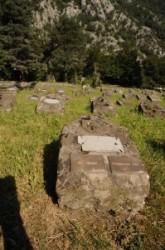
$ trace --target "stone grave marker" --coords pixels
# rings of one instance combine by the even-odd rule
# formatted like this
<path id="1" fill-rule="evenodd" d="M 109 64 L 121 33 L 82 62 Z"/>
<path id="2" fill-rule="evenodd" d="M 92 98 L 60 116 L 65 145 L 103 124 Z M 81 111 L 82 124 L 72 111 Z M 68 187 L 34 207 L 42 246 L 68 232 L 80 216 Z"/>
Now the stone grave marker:
<path id="1" fill-rule="evenodd" d="M 45 97 L 41 97 L 39 102 L 37 106 L 37 113 L 41 114 L 46 113 L 54 113 L 63 114 L 64 110 L 64 102 L 58 99 L 49 98 Z"/>
<path id="2" fill-rule="evenodd" d="M 146 101 L 147 100 L 146 95 L 142 94 L 138 94 L 137 93 L 136 98 L 141 101 Z"/>
<path id="3" fill-rule="evenodd" d="M 101 115 L 104 114 L 109 114 L 114 115 L 116 112 L 116 108 L 114 104 L 113 103 L 106 100 L 102 97 L 97 97 L 99 98 L 93 98 L 91 101 L 91 109 L 93 113 Z"/>
<path id="4" fill-rule="evenodd" d="M 145 115 L 153 117 L 156 116 L 160 116 L 165 117 L 165 110 L 164 110 L 156 103 L 149 101 L 145 101 L 147 102 L 142 102 L 140 103 L 138 108 L 140 112 L 141 112 Z"/>
<path id="5" fill-rule="evenodd" d="M 16 104 L 16 93 L 17 91 L 10 90 L 4 89 L 6 90 L 0 90 L 0 110 L 11 111 L 12 107 Z"/>
<path id="6" fill-rule="evenodd" d="M 23 82 L 18 82 L 18 87 L 22 90 L 32 88 L 34 85 L 35 87 L 35 82 L 25 82 L 21 81 Z"/>
<path id="7" fill-rule="evenodd" d="M 135 94 L 131 93 L 126 93 L 125 95 L 124 93 L 122 97 L 126 99 L 135 98 L 137 96 Z"/>
<path id="8" fill-rule="evenodd" d="M 159 97 L 153 94 L 149 95 L 147 95 L 147 99 L 153 102 L 160 102 L 161 101 Z"/>
<path id="9" fill-rule="evenodd" d="M 18 84 L 18 82 L 14 81 L 0 81 L 0 89 L 6 89 L 17 86 Z"/>
<path id="10" fill-rule="evenodd" d="M 104 210 L 108 211 L 111 209 L 121 211 L 127 211 L 131 213 L 135 213 L 141 209 L 142 209 L 145 203 L 145 199 L 149 191 L 149 176 L 142 162 L 135 146 L 129 137 L 127 129 L 112 124 L 101 117 L 92 115 L 87 117 L 83 117 L 72 123 L 64 126 L 61 137 L 60 144 L 61 143 L 58 160 L 58 169 L 56 187 L 56 191 L 59 198 L 58 202 L 60 207 L 67 207 L 73 209 L 80 209 L 87 208 L 91 210 Z M 118 146 L 114 148 L 116 141 Z"/>
<path id="11" fill-rule="evenodd" d="M 116 104 L 118 104 L 120 106 L 132 106 L 132 100 L 130 99 L 126 99 L 122 98 L 118 100 L 117 99 Z"/>
<path id="12" fill-rule="evenodd" d="M 12 87 L 10 87 L 6 90 L 12 91 L 16 91 L 16 92 L 20 89 L 18 87 L 14 86 Z"/>

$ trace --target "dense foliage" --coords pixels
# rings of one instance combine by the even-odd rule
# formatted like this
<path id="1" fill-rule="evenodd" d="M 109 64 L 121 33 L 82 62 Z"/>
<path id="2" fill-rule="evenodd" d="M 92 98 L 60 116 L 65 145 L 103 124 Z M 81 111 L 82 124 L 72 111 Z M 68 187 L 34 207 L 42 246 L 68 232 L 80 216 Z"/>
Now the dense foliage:
<path id="1" fill-rule="evenodd" d="M 144 59 L 138 49 L 134 49 L 134 44 L 129 37 L 124 33 L 126 44 L 122 51 L 114 52 L 109 50 L 106 54 L 101 45 L 97 44 L 93 45 L 89 48 L 87 45 L 91 42 L 88 36 L 83 30 L 80 19 L 68 18 L 62 15 L 57 23 L 57 20 L 51 27 L 47 27 L 46 34 L 36 29 L 33 23 L 33 11 L 40 0 L 33 2 L 29 0 L 7 0 L 1 1 L 0 16 L 0 79 L 17 80 L 21 81 L 26 80 L 45 80 L 49 75 L 59 81 L 66 81 L 79 82 L 83 76 L 87 78 L 91 84 L 95 86 L 102 81 L 111 84 L 120 84 L 126 86 L 146 86 L 165 85 L 165 57 L 159 57 L 151 53 Z M 143 15 L 144 23 L 149 22 L 148 26 L 152 27 L 152 23 L 146 16 L 146 9 L 141 12 L 141 9 L 140 8 L 129 8 L 131 15 L 138 18 L 140 11 Z M 160 37 L 163 38 L 163 31 L 154 26 L 155 32 L 158 32 Z M 90 24 L 90 20 L 86 21 L 87 30 L 91 31 Z M 119 6 L 125 8 L 129 3 L 123 4 L 118 0 Z M 68 1 L 57 1 L 62 9 L 62 5 Z M 147 0 L 144 2 L 145 6 L 149 5 Z M 159 16 L 162 16 L 162 11 L 160 11 Z M 159 4 L 156 11 L 159 12 Z M 151 7 L 155 6 L 151 3 Z M 79 1 L 75 3 L 80 4 Z"/>
<path id="2" fill-rule="evenodd" d="M 40 70 L 44 70 L 43 64 L 41 64 L 42 56 L 42 52 L 37 33 L 35 29 L 32 29 L 32 2 L 25 0 L 7 0 L 5 1 L 1 1 L 0 22 L 0 30 L 1 34 L 0 39 L 0 68 L 1 72 L 0 77 L 5 79 L 26 80 L 24 79 L 30 80 L 33 78 L 37 78 Z"/>

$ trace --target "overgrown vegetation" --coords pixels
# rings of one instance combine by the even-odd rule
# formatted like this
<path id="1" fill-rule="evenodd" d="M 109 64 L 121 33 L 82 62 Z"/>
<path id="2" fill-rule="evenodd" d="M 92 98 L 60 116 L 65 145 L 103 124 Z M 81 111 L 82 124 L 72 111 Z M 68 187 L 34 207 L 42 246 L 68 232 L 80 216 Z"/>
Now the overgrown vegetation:
<path id="1" fill-rule="evenodd" d="M 28 99 L 28 96 L 33 93 L 33 90 L 20 91 L 17 96 L 17 104 L 11 112 L 0 112 L 0 170 L 1 174 L 0 183 L 0 224 L 2 228 L 0 239 L 0 248 L 3 249 L 3 239 L 11 249 L 47 249 L 88 249 L 139 250 L 163 250 L 165 243 L 165 145 L 164 137 L 165 131 L 165 120 L 161 118 L 146 117 L 137 112 L 137 99 L 133 102 L 131 107 L 117 107 L 117 116 L 107 116 L 106 118 L 112 122 L 127 127 L 131 138 L 136 145 L 150 175 L 151 188 L 150 193 L 143 211 L 141 211 L 135 216 L 129 218 L 127 214 L 121 215 L 114 211 L 105 212 L 73 211 L 65 209 L 61 211 L 55 203 L 55 179 L 59 146 L 59 139 L 63 125 L 80 118 L 81 116 L 90 114 L 90 99 L 94 96 L 101 96 L 99 90 L 94 89 L 92 94 L 88 94 L 85 96 L 74 96 L 73 87 L 62 85 L 60 87 L 56 85 L 48 91 L 53 92 L 59 88 L 63 88 L 70 98 L 65 107 L 65 112 L 63 116 L 51 114 L 39 115 L 35 112 L 36 106 L 36 102 Z M 114 104 L 121 95 L 117 93 L 110 99 Z M 156 93 L 161 99 L 161 105 L 165 107 L 165 103 L 163 97 L 160 93 Z M 127 88 L 123 89 L 124 93 L 129 92 Z M 114 90 L 119 88 L 110 86 Z M 135 90 L 140 94 L 142 90 Z"/>

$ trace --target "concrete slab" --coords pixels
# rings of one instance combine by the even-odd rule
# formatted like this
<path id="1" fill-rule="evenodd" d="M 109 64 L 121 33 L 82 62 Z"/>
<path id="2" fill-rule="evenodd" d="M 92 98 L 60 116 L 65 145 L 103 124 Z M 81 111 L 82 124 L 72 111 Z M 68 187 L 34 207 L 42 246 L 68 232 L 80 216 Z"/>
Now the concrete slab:
<path id="1" fill-rule="evenodd" d="M 86 152 L 94 151 L 95 152 L 124 152 L 124 151 L 123 147 L 119 138 L 112 137 L 108 136 L 98 136 L 88 135 L 90 136 L 84 135 L 86 136 L 78 136 L 78 143 L 82 145 L 82 150 Z"/>

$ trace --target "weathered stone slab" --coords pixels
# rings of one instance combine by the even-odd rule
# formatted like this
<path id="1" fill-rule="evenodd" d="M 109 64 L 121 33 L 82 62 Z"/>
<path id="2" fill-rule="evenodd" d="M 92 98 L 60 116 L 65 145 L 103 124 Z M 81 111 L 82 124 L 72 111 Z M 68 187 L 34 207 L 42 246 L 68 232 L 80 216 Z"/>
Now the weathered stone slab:
<path id="1" fill-rule="evenodd" d="M 34 86 L 35 84 L 35 82 L 20 82 L 19 81 L 18 86 L 21 90 L 26 89 L 28 89 Z"/>
<path id="2" fill-rule="evenodd" d="M 124 150 L 119 138 L 112 137 L 108 136 L 100 136 L 87 135 L 83 136 L 78 136 L 78 143 L 82 145 L 82 150 L 88 152 L 92 151 L 95 152 L 124 152 Z"/>
<path id="3" fill-rule="evenodd" d="M 45 98 L 44 101 L 44 103 L 51 104 L 55 105 L 53 104 L 57 105 L 55 104 L 60 104 L 60 101 L 56 99 Z"/>
<path id="4" fill-rule="evenodd" d="M 65 102 L 65 101 L 69 100 L 69 98 L 65 93 L 63 90 L 58 90 L 57 92 L 53 93 L 51 93 L 47 94 L 46 98 L 55 99 Z"/>
<path id="5" fill-rule="evenodd" d="M 11 111 L 12 107 L 16 104 L 16 91 L 4 90 L 0 90 L 0 110 Z"/>
<path id="6" fill-rule="evenodd" d="M 153 102 L 145 101 L 147 102 L 142 102 L 140 103 L 138 108 L 140 112 L 141 112 L 145 115 L 153 117 L 156 116 L 161 116 L 165 117 L 165 110 L 164 110 L 157 104 Z"/>
<path id="7" fill-rule="evenodd" d="M 97 97 L 99 98 L 95 98 L 91 100 L 91 109 L 93 113 L 101 115 L 104 114 L 110 114 L 114 115 L 116 113 L 116 109 L 115 105 L 111 102 L 107 101 L 102 97 Z"/>
<path id="8" fill-rule="evenodd" d="M 6 90 L 13 91 L 18 91 L 19 90 L 18 87 L 14 86 L 12 87 L 10 87 Z"/>
<path id="9" fill-rule="evenodd" d="M 126 99 L 122 98 L 118 100 L 117 99 L 116 104 L 117 104 L 121 106 L 132 106 L 132 102 L 131 99 Z"/>
<path id="10" fill-rule="evenodd" d="M 99 155 L 78 155 L 72 154 L 71 157 L 71 171 L 87 171 L 91 172 L 104 171 L 108 169 L 105 166 L 103 156 Z"/>
<path id="11" fill-rule="evenodd" d="M 121 89 L 116 89 L 115 88 L 114 93 L 119 94 L 123 94 L 123 90 Z"/>
<path id="12" fill-rule="evenodd" d="M 64 95 L 65 93 L 65 91 L 63 90 L 58 90 L 57 93 L 61 95 Z"/>
<path id="13" fill-rule="evenodd" d="M 153 102 L 160 102 L 160 98 L 157 96 L 153 94 L 149 95 L 147 95 L 147 99 Z"/>
<path id="14" fill-rule="evenodd" d="M 132 93 L 126 93 L 128 94 L 123 94 L 123 98 L 127 99 L 134 98 L 135 98 L 136 95 Z"/>
<path id="15" fill-rule="evenodd" d="M 60 101 L 61 100 L 54 99 L 43 97 L 42 98 L 41 96 L 40 101 L 37 106 L 37 113 L 56 113 L 63 114 L 64 110 L 64 102 Z"/>
<path id="16" fill-rule="evenodd" d="M 12 87 L 17 86 L 18 82 L 14 81 L 0 81 L 0 89 L 4 89 Z"/>
<path id="17" fill-rule="evenodd" d="M 72 209 L 78 209 L 87 208 L 93 210 L 104 210 L 108 211 L 111 209 L 120 211 L 125 210 L 134 213 L 143 208 L 145 203 L 145 199 L 149 191 L 149 177 L 141 161 L 137 150 L 134 144 L 129 138 L 127 129 L 114 125 L 111 123 L 98 116 L 90 116 L 88 117 L 84 117 L 68 125 L 64 126 L 60 142 L 61 144 L 58 161 L 58 172 L 57 176 L 56 189 L 59 199 L 59 206 L 64 207 L 65 206 Z M 78 138 L 83 142 L 82 138 L 93 138 L 89 136 L 108 138 L 108 136 L 115 138 L 119 138 L 123 148 L 123 152 L 114 152 L 114 150 L 107 152 L 107 148 L 103 145 L 97 146 L 98 152 L 94 151 L 93 144 L 88 150 L 90 151 L 82 151 Z M 105 142 L 99 140 L 99 144 Z M 87 141 L 89 144 L 90 140 Z M 100 151 L 98 150 L 100 146 Z"/>
<path id="18" fill-rule="evenodd" d="M 144 95 L 140 94 L 138 94 L 137 93 L 136 98 L 141 101 L 146 101 L 147 100 L 146 95 L 142 94 Z"/>

